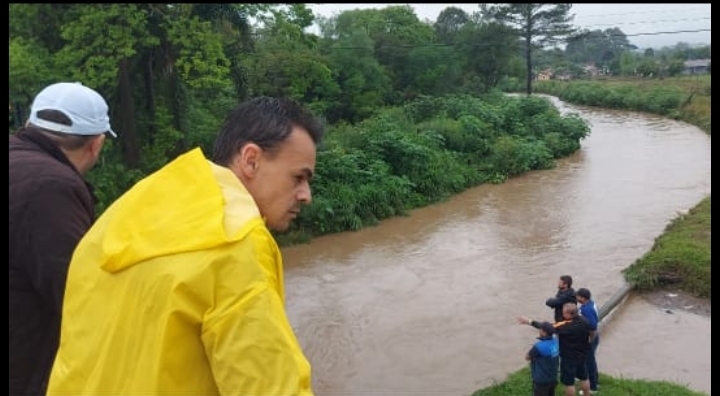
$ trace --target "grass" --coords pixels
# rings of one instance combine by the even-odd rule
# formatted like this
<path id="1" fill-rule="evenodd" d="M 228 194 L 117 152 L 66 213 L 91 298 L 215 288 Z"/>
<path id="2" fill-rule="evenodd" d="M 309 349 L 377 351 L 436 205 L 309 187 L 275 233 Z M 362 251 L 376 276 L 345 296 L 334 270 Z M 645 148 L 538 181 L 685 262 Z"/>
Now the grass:
<path id="1" fill-rule="evenodd" d="M 707 196 L 688 212 L 675 218 L 657 238 L 652 249 L 623 271 L 627 281 L 640 290 L 652 290 L 662 288 L 672 284 L 698 297 L 711 298 L 711 197 Z M 710 135 L 710 75 L 698 77 L 686 76 L 663 79 L 613 79 L 603 80 L 606 84 L 628 86 L 640 89 L 653 89 L 660 85 L 671 85 L 682 89 L 688 96 L 688 100 L 680 106 L 678 118 L 697 126 Z M 706 394 L 693 391 L 685 386 L 663 381 L 655 381 L 618 378 L 600 373 L 601 392 L 603 396 L 702 396 Z M 477 391 L 472 396 L 515 396 L 531 394 L 530 368 L 527 367 L 509 375 L 505 381 Z M 563 395 L 563 386 L 557 386 L 556 395 Z"/>
<path id="2" fill-rule="evenodd" d="M 673 220 L 656 240 L 650 251 L 636 261 L 624 271 L 626 279 L 639 290 L 651 290 L 673 284 L 697 297 L 711 298 L 711 200 L 709 195 L 686 214 L 681 215 Z"/>
<path id="3" fill-rule="evenodd" d="M 660 78 L 616 77 L 597 78 L 588 80 L 580 80 L 564 81 L 552 80 L 535 83 L 535 91 L 558 96 L 565 101 L 586 105 L 640 111 L 654 112 L 693 124 L 711 135 L 711 74 L 702 74 Z M 670 100 L 674 103 L 669 110 L 657 100 L 666 101 Z M 564 95 L 565 88 L 575 88 L 571 95 Z M 599 95 L 598 90 L 603 90 L 606 92 Z M 580 91 L 590 91 L 580 95 Z"/>
<path id="4" fill-rule="evenodd" d="M 598 393 L 607 396 L 706 396 L 706 394 L 690 390 L 685 386 L 664 381 L 654 381 L 620 378 L 616 378 L 608 375 L 600 374 L 599 382 L 602 384 Z M 532 386 L 530 378 L 530 369 L 526 367 L 508 376 L 506 380 L 500 383 L 479 390 L 473 393 L 472 396 L 515 396 L 532 395 Z M 558 384 L 555 395 L 560 396 L 564 395 L 564 387 L 560 384 Z"/>
<path id="5" fill-rule="evenodd" d="M 673 77 L 644 79 L 612 78 L 603 81 L 609 85 L 630 86 L 643 90 L 651 90 L 657 88 L 670 86 L 680 88 L 687 97 L 680 106 L 678 118 L 679 119 L 697 126 L 707 133 L 710 133 L 711 125 L 711 74 L 704 74 L 702 75 L 686 75 Z"/>

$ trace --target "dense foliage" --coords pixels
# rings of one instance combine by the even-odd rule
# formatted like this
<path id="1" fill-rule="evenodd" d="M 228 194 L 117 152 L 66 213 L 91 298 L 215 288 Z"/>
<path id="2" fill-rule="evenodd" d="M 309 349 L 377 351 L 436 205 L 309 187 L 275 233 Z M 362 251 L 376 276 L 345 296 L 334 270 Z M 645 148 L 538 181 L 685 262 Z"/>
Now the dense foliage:
<path id="1" fill-rule="evenodd" d="M 386 109 L 379 114 L 352 126 L 346 125 L 332 128 L 318 155 L 317 176 L 313 184 L 314 202 L 309 209 L 301 213 L 292 230 L 314 235 L 345 230 L 355 230 L 387 217 L 403 213 L 409 209 L 437 201 L 475 185 L 488 182 L 499 183 L 511 176 L 535 169 L 547 169 L 554 166 L 554 159 L 566 156 L 579 149 L 581 140 L 590 132 L 587 124 L 575 115 L 562 116 L 548 100 L 534 96 L 510 97 L 497 93 L 478 98 L 467 95 L 420 98 L 404 106 Z"/>
<path id="2" fill-rule="evenodd" d="M 61 80 L 79 80 L 101 92 L 110 103 L 113 126 L 120 138 L 109 140 L 100 163 L 89 175 L 99 195 L 101 211 L 135 182 L 188 149 L 199 146 L 208 151 L 221 121 L 236 102 L 258 95 L 289 96 L 307 104 L 330 124 L 328 139 L 319 152 L 313 205 L 301 215 L 293 233 L 312 235 L 359 228 L 484 182 L 497 182 L 526 171 L 551 167 L 554 159 L 573 153 L 589 129 L 578 117 L 560 115 L 548 102 L 537 98 L 511 98 L 492 92 L 517 89 L 528 74 L 519 34 L 499 18 L 484 18 L 480 11 L 472 15 L 448 6 L 434 23 L 420 20 L 408 5 L 346 11 L 329 18 L 316 18 L 304 4 L 173 3 L 169 4 L 30 4 L 10 3 L 9 124 L 11 133 L 25 121 L 32 96 L 47 84 Z M 320 34 L 308 32 L 315 22 Z"/>

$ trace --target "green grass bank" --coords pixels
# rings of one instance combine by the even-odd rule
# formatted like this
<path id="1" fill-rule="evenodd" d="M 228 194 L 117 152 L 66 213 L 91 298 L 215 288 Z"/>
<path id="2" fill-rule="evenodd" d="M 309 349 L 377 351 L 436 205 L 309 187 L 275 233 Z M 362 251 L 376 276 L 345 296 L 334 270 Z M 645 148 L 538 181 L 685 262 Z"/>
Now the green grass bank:
<path id="1" fill-rule="evenodd" d="M 689 390 L 687 387 L 664 381 L 653 381 L 619 378 L 606 375 L 600 373 L 600 378 L 601 388 L 599 394 L 606 396 L 658 396 L 662 395 L 667 396 L 706 396 L 705 394 Z M 513 396 L 530 395 L 532 387 L 529 368 L 526 367 L 510 375 L 505 381 L 477 391 L 472 394 L 472 396 Z M 556 389 L 555 395 L 560 396 L 564 395 L 564 387 L 559 385 Z"/>

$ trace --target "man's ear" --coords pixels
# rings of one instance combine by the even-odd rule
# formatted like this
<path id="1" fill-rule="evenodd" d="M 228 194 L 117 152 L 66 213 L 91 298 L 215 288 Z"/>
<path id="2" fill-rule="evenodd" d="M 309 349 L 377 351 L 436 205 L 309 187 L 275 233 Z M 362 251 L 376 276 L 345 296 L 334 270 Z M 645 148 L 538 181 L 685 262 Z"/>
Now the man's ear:
<path id="1" fill-rule="evenodd" d="M 89 145 L 88 146 L 90 151 L 94 158 L 98 158 L 102 149 L 104 142 L 106 138 L 105 134 L 100 134 L 91 140 Z"/>
<path id="2" fill-rule="evenodd" d="M 262 149 L 256 143 L 249 143 L 244 145 L 235 156 L 232 162 L 232 166 L 234 170 L 248 178 L 254 177 L 258 168 L 260 159 L 261 159 L 263 153 Z"/>

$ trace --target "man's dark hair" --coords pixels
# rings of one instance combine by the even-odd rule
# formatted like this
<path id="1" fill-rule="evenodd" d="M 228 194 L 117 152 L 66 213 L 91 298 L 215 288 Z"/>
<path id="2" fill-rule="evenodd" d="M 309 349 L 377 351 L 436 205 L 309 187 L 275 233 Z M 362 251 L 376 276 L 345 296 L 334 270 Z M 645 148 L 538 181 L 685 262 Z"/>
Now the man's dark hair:
<path id="1" fill-rule="evenodd" d="M 318 119 L 298 102 L 288 98 L 258 97 L 242 103 L 227 116 L 214 143 L 212 161 L 220 165 L 227 166 L 235 154 L 244 146 L 249 143 L 254 143 L 272 154 L 273 150 L 289 136 L 293 128 L 300 127 L 306 130 L 315 144 L 319 145 L 324 133 L 324 127 Z"/>
<path id="2" fill-rule="evenodd" d="M 71 151 L 79 149 L 84 146 L 98 135 L 91 135 L 87 136 L 71 134 L 53 131 L 30 124 L 30 127 L 34 128 L 40 131 L 51 140 L 59 147 L 65 150 Z M 37 111 L 37 116 L 39 119 L 48 121 L 67 126 L 72 126 L 73 124 L 72 120 L 64 113 L 62 111 L 50 109 Z"/>
<path id="3" fill-rule="evenodd" d="M 560 280 L 564 282 L 567 286 L 567 287 L 571 287 L 573 281 L 571 276 L 569 275 L 562 275 L 561 277 L 560 275 Z"/>
<path id="4" fill-rule="evenodd" d="M 590 300 L 591 298 L 591 292 L 586 288 L 581 288 L 576 291 L 576 295 L 581 297 L 587 300 Z"/>

